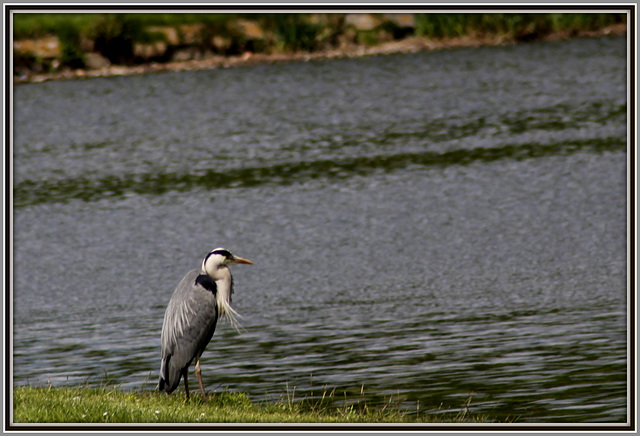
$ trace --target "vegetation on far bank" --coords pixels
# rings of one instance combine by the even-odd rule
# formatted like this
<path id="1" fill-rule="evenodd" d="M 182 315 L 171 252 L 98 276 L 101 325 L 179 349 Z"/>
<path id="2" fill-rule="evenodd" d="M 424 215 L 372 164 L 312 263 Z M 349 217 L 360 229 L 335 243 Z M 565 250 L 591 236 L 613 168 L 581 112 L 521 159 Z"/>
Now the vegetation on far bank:
<path id="1" fill-rule="evenodd" d="M 246 13 L 55 13 L 13 13 L 14 75 L 51 74 L 64 70 L 101 69 L 117 65 L 131 66 L 249 55 L 289 55 L 335 51 L 348 51 L 354 47 L 365 48 L 414 39 L 430 42 L 464 38 L 496 43 L 524 42 L 544 39 L 552 35 L 572 37 L 608 29 L 626 29 L 626 15 L 619 13 L 422 13 L 418 14 L 390 13 L 368 14 L 308 13 L 304 14 L 284 13 L 252 14 Z"/>
<path id="2" fill-rule="evenodd" d="M 340 395 L 335 391 L 325 391 L 321 398 L 297 398 L 294 390 L 289 390 L 276 402 L 252 403 L 246 394 L 231 392 L 211 393 L 204 399 L 196 391 L 187 401 L 182 391 L 169 395 L 151 391 L 140 391 L 128 392 L 113 386 L 89 387 L 34 387 L 20 386 L 13 389 L 13 424 L 28 423 L 419 423 L 475 423 L 490 422 L 488 417 L 470 412 L 467 403 L 461 405 L 462 411 L 423 410 L 417 405 L 412 410 L 401 407 L 403 403 L 391 397 L 384 406 L 372 406 L 362 397 L 352 393 Z"/>

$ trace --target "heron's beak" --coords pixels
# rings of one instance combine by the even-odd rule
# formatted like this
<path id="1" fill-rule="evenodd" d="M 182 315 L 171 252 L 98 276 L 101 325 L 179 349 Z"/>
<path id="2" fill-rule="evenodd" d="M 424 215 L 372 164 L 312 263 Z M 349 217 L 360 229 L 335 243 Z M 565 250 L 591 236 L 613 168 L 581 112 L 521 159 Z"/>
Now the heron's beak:
<path id="1" fill-rule="evenodd" d="M 238 256 L 234 256 L 234 259 L 235 263 L 240 264 L 246 264 L 253 265 L 253 262 L 249 260 Z"/>

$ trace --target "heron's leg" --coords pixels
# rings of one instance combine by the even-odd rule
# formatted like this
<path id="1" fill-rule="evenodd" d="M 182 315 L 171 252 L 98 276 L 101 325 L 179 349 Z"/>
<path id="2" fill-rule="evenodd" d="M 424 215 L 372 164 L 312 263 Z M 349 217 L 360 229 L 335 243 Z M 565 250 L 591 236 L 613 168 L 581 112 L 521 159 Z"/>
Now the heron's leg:
<path id="1" fill-rule="evenodd" d="M 188 380 L 188 368 L 183 371 L 183 375 L 185 387 L 186 398 L 188 401 L 189 397 Z"/>
<path id="2" fill-rule="evenodd" d="M 198 356 L 196 361 L 195 368 L 195 374 L 198 380 L 199 384 L 203 397 L 205 397 L 206 396 L 201 376 L 200 361 L 200 356 Z"/>

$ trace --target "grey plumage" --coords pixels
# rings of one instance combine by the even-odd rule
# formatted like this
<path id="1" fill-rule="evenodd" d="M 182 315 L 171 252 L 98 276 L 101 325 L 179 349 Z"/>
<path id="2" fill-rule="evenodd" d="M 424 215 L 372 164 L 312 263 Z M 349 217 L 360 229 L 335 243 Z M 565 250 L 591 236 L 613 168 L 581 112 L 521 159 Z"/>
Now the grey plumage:
<path id="1" fill-rule="evenodd" d="M 177 387 L 183 372 L 189 367 L 196 356 L 201 355 L 213 336 L 218 318 L 218 310 L 215 297 L 216 289 L 215 282 L 197 270 L 191 270 L 182 280 L 169 303 L 164 319 L 161 339 L 162 355 L 160 374 L 159 389 L 168 393 L 173 392 Z M 213 285 L 207 289 L 202 283 L 204 277 Z"/>
<path id="2" fill-rule="evenodd" d="M 161 352 L 162 356 L 158 386 L 158 390 L 171 393 L 178 387 L 181 378 L 184 379 L 187 398 L 189 397 L 187 370 L 195 358 L 196 364 L 195 373 L 204 396 L 205 394 L 200 373 L 200 357 L 213 336 L 219 316 L 226 316 L 235 327 L 235 312 L 230 305 L 233 288 L 233 280 L 227 265 L 242 263 L 252 265 L 251 261 L 233 255 L 226 250 L 219 248 L 209 253 L 203 262 L 202 269 L 189 271 L 176 288 L 167 307 L 164 318 L 161 339 Z"/>

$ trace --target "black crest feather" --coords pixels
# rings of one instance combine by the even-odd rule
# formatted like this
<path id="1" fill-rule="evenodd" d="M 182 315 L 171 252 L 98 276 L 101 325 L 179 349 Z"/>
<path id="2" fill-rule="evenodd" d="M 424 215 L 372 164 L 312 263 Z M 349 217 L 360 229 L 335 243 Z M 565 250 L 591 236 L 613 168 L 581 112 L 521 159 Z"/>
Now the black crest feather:
<path id="1" fill-rule="evenodd" d="M 219 249 L 211 252 L 210 255 L 213 254 L 217 254 L 228 258 L 233 256 L 231 254 L 228 250 L 223 249 Z"/>

